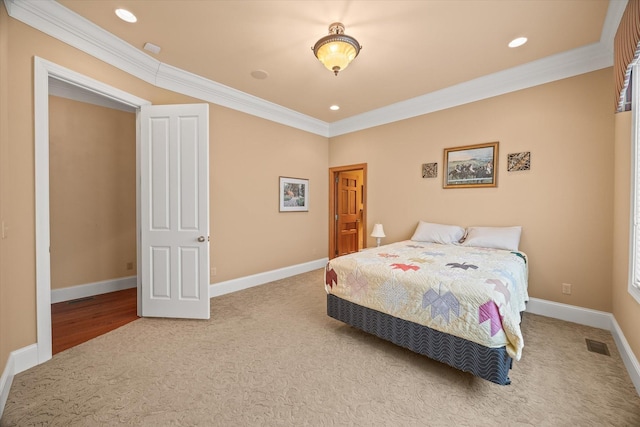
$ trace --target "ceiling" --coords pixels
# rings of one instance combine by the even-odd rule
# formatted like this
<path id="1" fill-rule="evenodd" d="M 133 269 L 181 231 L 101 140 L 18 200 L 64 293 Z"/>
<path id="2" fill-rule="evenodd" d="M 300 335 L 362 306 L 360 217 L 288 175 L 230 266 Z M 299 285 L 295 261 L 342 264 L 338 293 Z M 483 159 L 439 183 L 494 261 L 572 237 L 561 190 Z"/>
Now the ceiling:
<path id="1" fill-rule="evenodd" d="M 609 0 L 471 0 L 379 1 L 246 0 L 216 1 L 166 0 L 57 0 L 60 4 L 94 23 L 158 61 L 327 123 L 332 123 L 431 93 L 547 57 L 598 43 L 605 30 Z M 349 67 L 335 76 L 314 57 L 311 48 L 318 39 L 328 33 L 328 24 L 341 21 L 346 27 L 345 33 L 356 38 L 364 48 Z M 126 8 L 137 16 L 138 22 L 131 24 L 120 20 L 114 13 L 115 8 Z M 509 49 L 506 44 L 517 36 L 527 36 L 530 42 L 519 48 Z M 144 51 L 143 47 L 147 41 L 161 47 L 159 55 Z M 267 71 L 268 79 L 255 79 L 250 73 L 257 70 Z M 334 103 L 341 107 L 339 111 L 328 110 Z"/>

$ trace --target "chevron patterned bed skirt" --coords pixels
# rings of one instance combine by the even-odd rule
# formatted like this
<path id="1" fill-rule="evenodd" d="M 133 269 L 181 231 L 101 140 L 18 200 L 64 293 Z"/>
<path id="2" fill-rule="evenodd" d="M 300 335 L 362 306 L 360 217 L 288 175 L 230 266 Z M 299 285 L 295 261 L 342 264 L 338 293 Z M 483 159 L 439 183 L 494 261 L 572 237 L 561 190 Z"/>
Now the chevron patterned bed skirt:
<path id="1" fill-rule="evenodd" d="M 327 314 L 331 317 L 400 346 L 407 348 L 415 352 L 492 382 L 502 385 L 507 385 L 511 382 L 508 375 L 512 365 L 512 359 L 507 353 L 505 347 L 491 348 L 411 322 L 344 300 L 332 294 L 327 294 Z"/>

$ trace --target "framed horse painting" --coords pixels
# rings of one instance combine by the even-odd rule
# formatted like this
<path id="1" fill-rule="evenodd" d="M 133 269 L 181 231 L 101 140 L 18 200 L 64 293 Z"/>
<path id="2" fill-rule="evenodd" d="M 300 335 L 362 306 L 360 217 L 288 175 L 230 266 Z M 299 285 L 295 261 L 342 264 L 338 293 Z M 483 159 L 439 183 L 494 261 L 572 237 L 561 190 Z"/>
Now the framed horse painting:
<path id="1" fill-rule="evenodd" d="M 497 178 L 498 142 L 487 143 L 457 147 L 444 149 L 444 159 L 443 188 L 460 188 L 493 187 L 497 187 Z"/>

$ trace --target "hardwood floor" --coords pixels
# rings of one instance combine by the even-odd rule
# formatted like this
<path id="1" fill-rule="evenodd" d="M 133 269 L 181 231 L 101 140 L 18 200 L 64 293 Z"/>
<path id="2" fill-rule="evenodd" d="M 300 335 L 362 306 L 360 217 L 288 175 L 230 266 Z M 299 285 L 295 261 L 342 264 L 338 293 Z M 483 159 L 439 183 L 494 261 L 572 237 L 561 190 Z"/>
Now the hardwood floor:
<path id="1" fill-rule="evenodd" d="M 55 354 L 115 329 L 137 319 L 136 309 L 137 297 L 137 288 L 133 288 L 115 292 L 74 300 L 51 304 L 52 316 L 52 353 Z"/>

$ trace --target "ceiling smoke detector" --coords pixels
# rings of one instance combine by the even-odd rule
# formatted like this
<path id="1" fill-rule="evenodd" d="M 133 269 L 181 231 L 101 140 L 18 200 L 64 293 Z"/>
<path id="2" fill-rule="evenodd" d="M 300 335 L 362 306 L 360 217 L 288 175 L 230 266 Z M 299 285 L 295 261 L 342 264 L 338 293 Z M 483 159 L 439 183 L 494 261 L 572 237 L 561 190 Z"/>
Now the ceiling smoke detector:
<path id="1" fill-rule="evenodd" d="M 161 50 L 162 49 L 158 46 L 148 42 L 145 44 L 143 48 L 146 50 L 155 54 L 158 54 Z"/>

